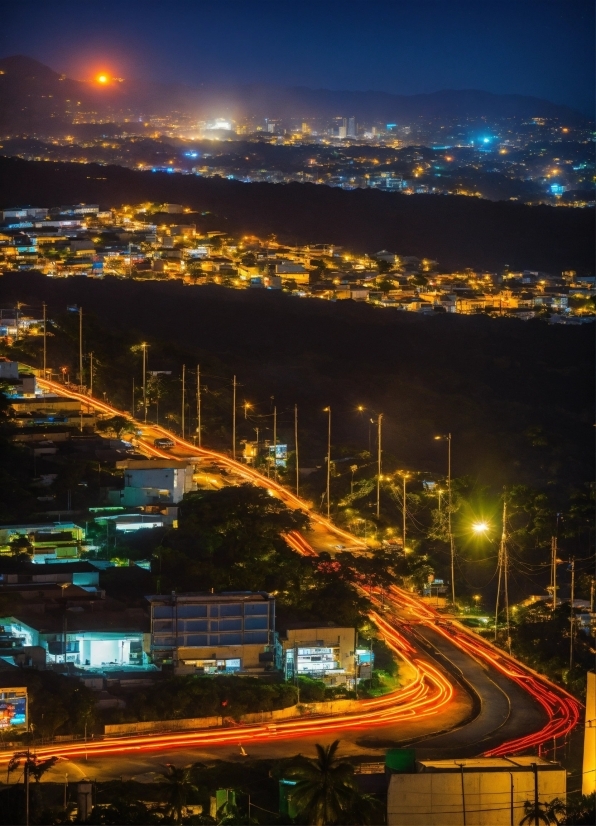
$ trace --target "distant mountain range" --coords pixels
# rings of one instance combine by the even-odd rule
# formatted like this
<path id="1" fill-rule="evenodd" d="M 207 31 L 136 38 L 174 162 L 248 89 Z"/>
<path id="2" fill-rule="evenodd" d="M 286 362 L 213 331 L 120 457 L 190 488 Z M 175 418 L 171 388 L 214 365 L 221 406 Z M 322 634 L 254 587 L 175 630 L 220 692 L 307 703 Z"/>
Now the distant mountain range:
<path id="1" fill-rule="evenodd" d="M 496 120 L 504 118 L 529 119 L 535 117 L 557 119 L 572 126 L 588 125 L 590 121 L 581 113 L 571 108 L 537 98 L 519 95 L 500 95 L 478 90 L 445 90 L 432 93 L 407 96 L 376 92 L 337 91 L 299 87 L 284 88 L 271 85 L 218 86 L 205 84 L 197 87 L 130 80 L 114 80 L 104 87 L 92 82 L 74 80 L 27 56 L 14 56 L 0 59 L 0 132 L 4 134 L 33 133 L 40 130 L 60 132 L 76 118 L 83 119 L 91 113 L 116 121 L 132 117 L 162 116 L 172 112 L 184 112 L 200 119 L 216 117 L 311 118 L 355 117 L 360 123 L 391 122 L 409 124 L 419 119 L 436 119 Z"/>

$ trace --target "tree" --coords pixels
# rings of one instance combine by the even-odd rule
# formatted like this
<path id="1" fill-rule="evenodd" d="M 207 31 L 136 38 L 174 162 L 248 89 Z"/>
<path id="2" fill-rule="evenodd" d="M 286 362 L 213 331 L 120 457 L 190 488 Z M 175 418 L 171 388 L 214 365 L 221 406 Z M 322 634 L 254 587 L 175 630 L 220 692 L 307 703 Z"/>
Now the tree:
<path id="1" fill-rule="evenodd" d="M 102 432 L 115 433 L 116 438 L 120 438 L 125 432 L 130 432 L 134 429 L 132 424 L 126 417 L 117 415 L 105 420 L 101 420 L 97 422 L 97 430 Z"/>
<path id="2" fill-rule="evenodd" d="M 177 767 L 172 764 L 168 764 L 166 770 L 161 775 L 164 779 L 161 784 L 166 799 L 165 812 L 166 817 L 170 818 L 172 822 L 177 823 L 181 822 L 185 813 L 189 793 L 193 791 L 197 791 L 197 787 L 192 783 L 191 779 L 192 767 Z"/>
<path id="3" fill-rule="evenodd" d="M 56 756 L 42 759 L 28 751 L 16 752 L 11 758 L 7 767 L 7 776 L 23 767 L 23 779 L 26 784 L 27 778 L 33 777 L 35 781 L 35 804 L 34 808 L 39 811 L 42 804 L 42 799 L 40 782 L 44 774 L 52 768 L 60 759 Z"/>
<path id="4" fill-rule="evenodd" d="M 289 769 L 289 776 L 297 781 L 293 794 L 293 802 L 300 815 L 306 818 L 308 823 L 317 826 L 323 826 L 340 822 L 350 809 L 356 791 L 353 776 L 353 767 L 345 761 L 339 760 L 336 755 L 340 740 L 335 740 L 331 745 L 326 747 L 316 744 L 317 758 L 304 758 Z"/>
<path id="5" fill-rule="evenodd" d="M 549 826 L 554 823 L 557 826 L 563 821 L 558 819 L 566 813 L 566 805 L 561 799 L 556 798 L 548 802 L 534 801 L 525 801 L 524 806 L 525 815 L 520 821 L 520 826 L 529 826 L 536 823 L 543 823 Z"/>

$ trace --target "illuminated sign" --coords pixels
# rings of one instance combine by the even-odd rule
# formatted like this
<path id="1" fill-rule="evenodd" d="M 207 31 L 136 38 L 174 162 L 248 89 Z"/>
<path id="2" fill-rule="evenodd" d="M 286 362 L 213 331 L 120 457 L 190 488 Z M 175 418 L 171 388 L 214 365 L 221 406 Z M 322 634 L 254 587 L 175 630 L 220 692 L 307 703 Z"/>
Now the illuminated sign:
<path id="1" fill-rule="evenodd" d="M 16 688 L 0 688 L 0 730 L 3 730 L 18 727 L 27 727 L 27 689 L 24 687 Z"/>

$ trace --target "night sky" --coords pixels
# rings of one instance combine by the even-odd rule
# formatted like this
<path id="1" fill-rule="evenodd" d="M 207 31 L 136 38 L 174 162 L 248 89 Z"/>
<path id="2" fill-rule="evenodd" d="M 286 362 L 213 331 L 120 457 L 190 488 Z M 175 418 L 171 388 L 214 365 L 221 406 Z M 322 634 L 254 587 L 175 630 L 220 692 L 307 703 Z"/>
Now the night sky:
<path id="1" fill-rule="evenodd" d="M 594 5 L 592 0 L 370 0 L 366 2 L 322 0 L 232 1 L 204 2 L 200 0 L 110 0 L 106 2 L 83 0 L 23 0 L 3 4 L 0 37 L 0 56 L 24 53 L 76 78 L 85 79 L 102 69 L 121 76 L 190 83 L 269 83 L 352 90 L 374 89 L 403 95 L 449 88 L 475 88 L 495 92 L 533 95 L 573 106 L 591 115 L 594 103 Z"/>

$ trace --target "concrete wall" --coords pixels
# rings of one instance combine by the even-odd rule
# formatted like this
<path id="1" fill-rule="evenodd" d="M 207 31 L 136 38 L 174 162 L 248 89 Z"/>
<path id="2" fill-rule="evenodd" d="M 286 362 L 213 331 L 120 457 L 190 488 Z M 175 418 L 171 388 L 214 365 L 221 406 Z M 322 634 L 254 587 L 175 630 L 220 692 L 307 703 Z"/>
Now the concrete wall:
<path id="1" fill-rule="evenodd" d="M 243 715 L 239 718 L 239 722 L 249 725 L 263 723 L 269 723 L 308 716 L 319 715 L 344 714 L 360 710 L 358 701 L 352 700 L 337 700 L 335 701 L 291 706 L 287 708 L 270 711 L 257 712 Z M 225 718 L 219 717 L 207 717 L 205 718 L 190 718 L 162 721 L 150 721 L 112 725 L 105 725 L 104 730 L 105 735 L 123 735 L 161 731 L 185 730 L 202 729 L 223 726 Z"/>
<path id="2" fill-rule="evenodd" d="M 529 767 L 521 771 L 512 767 L 513 771 L 466 771 L 463 775 L 463 795 L 462 790 L 462 774 L 458 771 L 442 771 L 411 774 L 393 774 L 390 779 L 387 807 L 387 826 L 465 826 L 508 826 L 512 823 L 518 824 L 525 814 L 524 802 L 534 800 L 534 773 Z M 538 768 L 538 798 L 541 803 L 557 798 L 566 799 L 566 774 L 564 769 L 542 770 Z"/>

